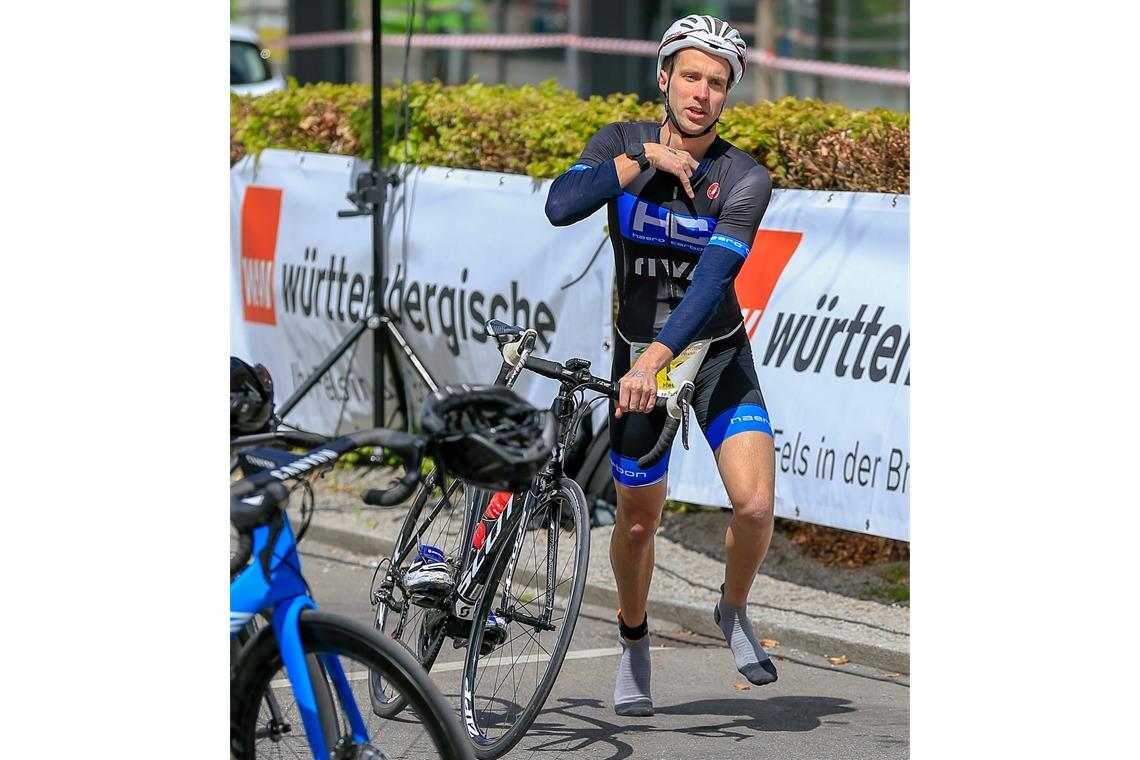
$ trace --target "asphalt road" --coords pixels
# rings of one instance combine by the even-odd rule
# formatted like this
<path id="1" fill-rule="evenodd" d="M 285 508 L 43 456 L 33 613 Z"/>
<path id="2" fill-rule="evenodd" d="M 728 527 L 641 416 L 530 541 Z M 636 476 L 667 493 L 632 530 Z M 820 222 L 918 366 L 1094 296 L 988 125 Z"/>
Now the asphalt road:
<path id="1" fill-rule="evenodd" d="M 620 760 L 624 759 L 671 760 L 714 758 L 807 760 L 832 759 L 871 760 L 909 758 L 909 677 L 848 664 L 835 666 L 820 657 L 776 646 L 771 652 L 781 675 L 777 683 L 764 687 L 752 687 L 736 671 L 729 651 L 722 641 L 683 631 L 665 621 L 650 620 L 654 647 L 665 647 L 653 653 L 653 694 L 657 714 L 651 718 L 622 718 L 612 711 L 612 690 L 617 651 L 614 610 L 583 606 L 569 654 L 549 699 L 527 735 L 506 758 Z M 302 543 L 303 566 L 317 602 L 323 609 L 372 622 L 367 596 L 373 570 L 370 558 L 309 540 Z M 457 704 L 462 653 L 446 642 L 431 675 L 444 694 Z M 417 725 L 409 719 L 398 730 L 416 732 Z"/>

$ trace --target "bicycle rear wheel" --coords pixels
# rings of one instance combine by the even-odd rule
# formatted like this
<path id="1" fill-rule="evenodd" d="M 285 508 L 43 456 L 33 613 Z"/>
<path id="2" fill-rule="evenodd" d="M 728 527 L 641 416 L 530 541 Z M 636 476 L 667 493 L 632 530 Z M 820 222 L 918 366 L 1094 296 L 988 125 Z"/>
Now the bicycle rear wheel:
<path id="1" fill-rule="evenodd" d="M 463 677 L 462 710 L 464 726 L 478 758 L 496 758 L 508 752 L 529 729 L 552 688 L 571 641 L 585 585 L 590 545 L 588 514 L 582 489 L 573 481 L 565 477 L 539 501 L 519 547 L 511 539 L 497 555 L 472 627 Z M 506 621 L 506 629 L 487 625 L 489 612 Z M 552 578 L 553 595 L 548 592 L 547 575 Z"/>
<path id="2" fill-rule="evenodd" d="M 420 666 L 404 649 L 362 624 L 314 609 L 301 614 L 300 627 L 304 654 L 337 657 L 344 668 L 356 704 L 367 727 L 369 743 L 366 747 L 354 742 L 342 701 L 338 698 L 338 734 L 335 757 L 427 757 L 468 758 L 473 757 L 450 706 Z M 284 736 L 269 737 L 258 731 L 258 711 L 267 690 L 274 690 L 284 701 L 293 702 L 291 689 L 271 626 L 265 628 L 242 650 L 231 683 L 231 752 L 239 760 L 270 757 L 312 757 L 302 724 L 298 718 L 295 730 Z M 371 712 L 367 695 L 368 673 L 374 669 L 396 686 L 415 712 L 417 720 L 398 722 L 380 719 Z"/>
<path id="3" fill-rule="evenodd" d="M 389 560 L 393 578 L 390 588 L 383 580 L 372 592 L 376 605 L 375 626 L 378 631 L 398 642 L 413 655 L 425 670 L 430 670 L 443 642 L 447 611 L 442 600 L 433 604 L 417 598 L 415 602 L 404 585 L 404 576 L 418 555 L 418 544 L 425 544 L 437 547 L 448 557 L 458 561 L 462 542 L 465 491 L 463 483 L 456 479 L 447 487 L 449 504 L 443 502 L 443 493 L 435 488 L 437 473 L 433 471 L 425 480 L 408 513 Z M 373 672 L 370 681 L 372 709 L 378 716 L 391 718 L 400 713 L 407 704 L 394 685 L 385 681 L 381 674 Z M 405 547 L 411 545 L 411 549 L 403 560 L 396 565 Z"/>

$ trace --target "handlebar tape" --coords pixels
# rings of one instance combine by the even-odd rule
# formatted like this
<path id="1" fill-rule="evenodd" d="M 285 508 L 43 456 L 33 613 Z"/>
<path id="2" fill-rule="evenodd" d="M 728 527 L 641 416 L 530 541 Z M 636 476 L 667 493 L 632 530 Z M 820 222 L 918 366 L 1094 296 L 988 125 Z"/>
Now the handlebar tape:
<path id="1" fill-rule="evenodd" d="M 638 466 L 643 469 L 647 469 L 658 463 L 671 448 L 674 438 L 683 418 L 687 416 L 688 408 L 694 389 L 692 382 L 686 382 L 675 396 L 677 408 L 679 412 L 678 416 L 673 416 L 672 409 L 669 409 L 664 427 L 658 440 L 650 452 L 638 459 Z M 666 402 L 667 407 L 672 405 L 672 398 Z"/>

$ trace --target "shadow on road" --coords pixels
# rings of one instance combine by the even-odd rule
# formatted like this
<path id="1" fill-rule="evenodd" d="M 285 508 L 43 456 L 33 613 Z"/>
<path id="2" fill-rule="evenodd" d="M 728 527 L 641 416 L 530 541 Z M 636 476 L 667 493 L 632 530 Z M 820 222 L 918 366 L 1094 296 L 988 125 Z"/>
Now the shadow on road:
<path id="1" fill-rule="evenodd" d="M 575 751 L 598 745 L 611 745 L 614 753 L 605 760 L 622 760 L 633 756 L 633 746 L 622 739 L 623 734 L 632 740 L 648 732 L 676 733 L 705 738 L 722 738 L 743 741 L 765 731 L 809 731 L 819 727 L 825 716 L 854 712 L 849 700 L 829 697 L 786 696 L 767 699 L 707 699 L 673 705 L 656 706 L 656 714 L 713 718 L 693 725 L 666 727 L 652 723 L 652 719 L 628 719 L 639 722 L 615 723 L 607 719 L 615 717 L 610 706 L 597 699 L 558 699 L 558 706 L 549 706 L 539 714 L 527 735 L 533 739 L 550 738 L 527 748 L 531 752 L 553 751 L 562 752 Z M 556 716 L 563 716 L 567 721 L 559 721 Z"/>

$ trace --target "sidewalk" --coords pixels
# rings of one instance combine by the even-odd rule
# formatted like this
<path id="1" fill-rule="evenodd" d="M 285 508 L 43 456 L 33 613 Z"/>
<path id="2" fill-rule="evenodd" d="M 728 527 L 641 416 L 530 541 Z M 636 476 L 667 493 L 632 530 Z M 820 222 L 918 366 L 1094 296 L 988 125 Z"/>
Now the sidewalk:
<path id="1" fill-rule="evenodd" d="M 751 590 L 749 614 L 758 638 L 777 640 L 783 647 L 827 657 L 844 655 L 853 663 L 900 673 L 909 673 L 909 609 L 855 599 L 770 578 L 761 572 Z M 363 488 L 384 487 L 392 479 L 375 470 L 359 475 L 336 471 L 314 485 L 317 508 L 307 537 L 377 558 L 388 556 L 405 515 L 406 507 L 377 508 L 364 505 L 358 496 Z M 694 632 L 715 637 L 722 636 L 711 615 L 723 580 L 723 563 L 657 535 L 655 547 L 655 568 L 648 608 L 651 617 L 671 621 Z M 584 602 L 617 608 L 617 592 L 607 556 L 612 525 L 591 529 L 591 553 Z"/>

